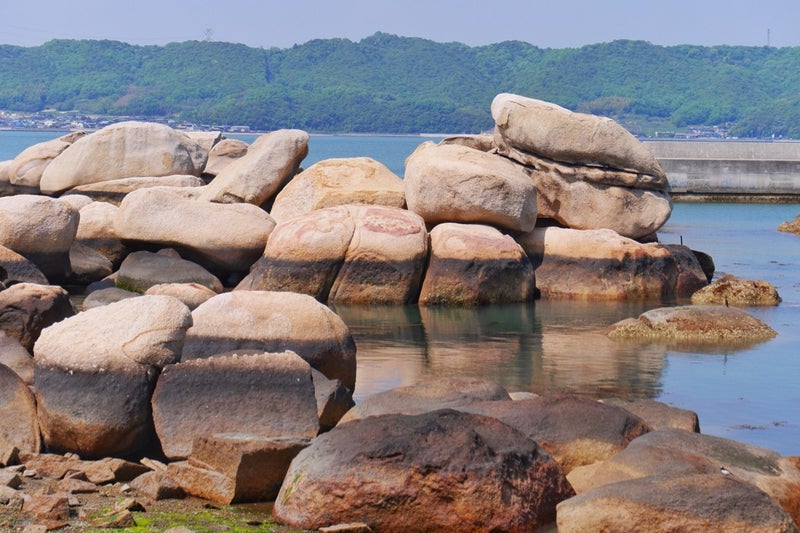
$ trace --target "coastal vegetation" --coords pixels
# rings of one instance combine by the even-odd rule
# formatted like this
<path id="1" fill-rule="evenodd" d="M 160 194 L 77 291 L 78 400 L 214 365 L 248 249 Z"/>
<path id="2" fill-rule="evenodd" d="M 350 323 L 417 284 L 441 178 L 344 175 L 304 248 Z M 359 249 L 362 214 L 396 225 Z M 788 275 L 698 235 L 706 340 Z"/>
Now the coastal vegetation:
<path id="1" fill-rule="evenodd" d="M 651 136 L 700 128 L 741 137 L 800 138 L 800 47 L 661 46 L 642 41 L 622 40 L 567 49 L 544 49 L 516 40 L 478 47 L 377 33 L 361 40 L 319 39 L 289 48 L 256 48 L 224 42 L 192 41 L 156 46 L 137 46 L 115 41 L 53 40 L 37 47 L 0 46 L 0 109 L 32 113 L 47 109 L 113 116 L 165 117 L 211 125 L 240 125 L 259 130 L 294 128 L 315 132 L 392 133 L 446 132 L 476 133 L 493 127 L 488 105 L 499 92 L 513 92 L 553 102 L 572 110 L 611 116 L 636 134 Z"/>

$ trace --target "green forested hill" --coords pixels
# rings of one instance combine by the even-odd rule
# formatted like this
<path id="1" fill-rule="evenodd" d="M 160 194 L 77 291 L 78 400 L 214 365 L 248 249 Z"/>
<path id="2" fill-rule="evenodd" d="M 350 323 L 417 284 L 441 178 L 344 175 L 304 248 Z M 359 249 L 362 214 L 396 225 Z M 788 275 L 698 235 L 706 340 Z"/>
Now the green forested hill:
<path id="1" fill-rule="evenodd" d="M 358 42 L 341 39 L 316 40 L 286 49 L 262 49 L 227 43 L 194 41 L 157 46 L 135 46 L 113 41 L 54 40 L 37 47 L 0 46 L 0 109 L 31 112 L 49 108 L 112 115 L 167 116 L 204 123 L 248 125 L 262 131 L 292 126 L 314 132 L 479 132 L 492 127 L 489 106 L 497 92 L 511 92 L 555 102 L 570 109 L 612 116 L 637 133 L 652 134 L 655 129 L 678 129 L 699 125 L 728 125 L 734 135 L 800 137 L 800 48 L 660 46 L 641 41 L 617 41 L 569 49 L 541 49 L 526 43 L 512 41 L 477 47 L 379 33 Z"/>

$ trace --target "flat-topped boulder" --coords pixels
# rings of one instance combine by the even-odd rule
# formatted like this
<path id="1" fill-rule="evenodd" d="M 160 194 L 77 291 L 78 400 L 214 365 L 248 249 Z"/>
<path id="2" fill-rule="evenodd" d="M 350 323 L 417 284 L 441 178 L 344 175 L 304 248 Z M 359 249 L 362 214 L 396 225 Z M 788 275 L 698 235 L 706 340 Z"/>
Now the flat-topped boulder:
<path id="1" fill-rule="evenodd" d="M 259 350 L 263 352 L 280 352 L 291 349 L 328 378 L 339 380 L 352 391 L 355 384 L 356 362 L 356 347 L 348 328 L 342 320 L 327 307 L 309 296 L 290 292 L 254 291 L 237 290 L 215 296 L 199 306 L 192 313 L 193 325 L 188 331 L 181 361 L 210 357 L 227 352 L 246 350 Z"/>
<path id="2" fill-rule="evenodd" d="M 709 285 L 695 292 L 691 297 L 691 303 L 699 305 L 731 305 L 744 307 L 753 306 L 776 306 L 782 301 L 774 285 L 762 280 L 751 280 L 743 279 L 727 274 Z"/>
<path id="3" fill-rule="evenodd" d="M 664 171 L 648 148 L 614 120 L 599 116 L 573 112 L 552 103 L 507 93 L 496 95 L 491 105 L 492 116 L 495 121 L 499 147 L 506 145 L 559 162 L 597 165 L 636 172 L 662 178 L 666 177 Z"/>
<path id="4" fill-rule="evenodd" d="M 494 227 L 476 224 L 442 223 L 431 230 L 431 251 L 427 270 L 420 290 L 419 301 L 420 305 L 448 305 L 471 306 L 499 303 L 524 302 L 533 299 L 534 281 L 533 268 L 524 250 L 512 237 L 503 234 Z"/>
<path id="5" fill-rule="evenodd" d="M 270 214 L 278 222 L 318 209 L 340 205 L 355 204 L 386 205 L 390 207 L 403 208 L 405 204 L 404 184 L 402 179 L 392 172 L 384 165 L 368 157 L 326 159 L 316 163 L 303 171 L 288 182 L 275 198 Z"/>
<path id="6" fill-rule="evenodd" d="M 581 230 L 553 227 L 543 227 L 517 236 L 517 240 L 525 250 L 535 267 L 536 285 L 542 298 L 568 298 L 598 300 L 617 300 L 660 299 L 666 297 L 688 297 L 698 289 L 707 284 L 706 277 L 700 264 L 690 251 L 678 257 L 675 249 L 655 243 L 644 244 L 620 235 L 611 229 L 597 230 Z"/>
<path id="7" fill-rule="evenodd" d="M 79 222 L 79 211 L 65 202 L 42 196 L 24 194 L 8 197 L 0 198 L 0 244 L 22 255 L 37 265 L 49 280 L 57 283 L 66 280 L 70 275 L 69 258 L 69 250 L 75 238 Z"/>
<path id="8" fill-rule="evenodd" d="M 634 340 L 642 342 L 686 343 L 713 345 L 725 344 L 738 345 L 766 341 L 778 334 L 765 323 L 740 309 L 716 305 L 692 305 L 660 308 L 653 309 L 644 313 L 637 318 L 626 319 L 611 326 L 608 334 L 611 338 Z"/>
<path id="9" fill-rule="evenodd" d="M 146 176 L 166 176 L 180 174 L 200 175 L 206 163 L 207 152 L 187 135 L 163 124 L 129 121 L 110 125 L 76 141 L 50 163 L 42 174 L 40 185 L 41 193 L 55 195 L 80 185 L 123 178 Z"/>
<path id="10" fill-rule="evenodd" d="M 444 409 L 418 415 L 389 415 L 372 417 L 343 424 L 318 437 L 293 460 L 274 505 L 273 515 L 278 522 L 302 529 L 313 529 L 359 521 L 376 531 L 436 530 L 441 531 L 532 531 L 552 520 L 556 504 L 574 495 L 560 467 L 530 439 L 496 419 Z"/>
<path id="11" fill-rule="evenodd" d="M 224 168 L 219 173 L 204 190 L 200 198 L 204 201 L 226 203 L 246 203 L 260 206 L 273 197 L 288 180 L 296 174 L 300 164 L 308 153 L 309 134 L 301 130 L 282 129 L 259 136 L 247 149 L 247 153 Z"/>
<path id="12" fill-rule="evenodd" d="M 262 437 L 314 438 L 319 430 L 315 393 L 309 364 L 292 351 L 278 353 L 267 353 L 244 355 L 235 354 L 187 361 L 165 367 L 159 378 L 152 399 L 154 425 L 164 453 L 169 459 L 180 459 L 189 457 L 195 439 L 218 433 L 245 433 Z"/>
<path id="13" fill-rule="evenodd" d="M 155 285 L 178 283 L 196 283 L 216 293 L 222 292 L 223 287 L 221 281 L 207 270 L 199 265 L 168 253 L 155 253 L 144 251 L 140 251 L 129 254 L 122 263 L 116 275 L 115 283 L 119 288 L 143 293 Z"/>
<path id="14" fill-rule="evenodd" d="M 428 236 L 423 219 L 411 212 L 397 208 L 374 205 L 345 205 L 312 211 L 278 224 L 270 236 L 262 257 L 254 266 L 248 276 L 237 288 L 252 290 L 280 290 L 308 294 L 323 302 L 384 303 L 404 304 L 416 301 L 428 254 Z"/>
<path id="15" fill-rule="evenodd" d="M 178 300 L 168 296 L 141 296 L 90 309 L 55 324 L 43 330 L 34 347 L 36 390 L 39 420 L 45 444 L 52 450 L 77 453 L 85 457 L 126 456 L 138 454 L 153 443 L 153 435 L 150 399 L 160 368 L 179 360 L 186 331 L 191 324 L 190 310 Z"/>
<path id="16" fill-rule="evenodd" d="M 462 145 L 424 142 L 407 159 L 404 179 L 406 200 L 409 210 L 419 214 L 429 226 L 445 222 L 486 224 L 513 231 L 529 231 L 535 226 L 537 215 L 536 199 L 537 193 L 534 183 L 519 166 L 504 158 Z"/>
<path id="17" fill-rule="evenodd" d="M 202 201 L 190 198 L 171 188 L 150 188 L 135 191 L 127 195 L 121 204 L 114 222 L 114 229 L 121 240 L 130 246 L 149 245 L 175 248 L 184 258 L 194 261 L 214 273 L 246 272 L 264 251 L 268 237 L 275 225 L 269 214 L 255 205 L 245 204 L 224 204 Z"/>

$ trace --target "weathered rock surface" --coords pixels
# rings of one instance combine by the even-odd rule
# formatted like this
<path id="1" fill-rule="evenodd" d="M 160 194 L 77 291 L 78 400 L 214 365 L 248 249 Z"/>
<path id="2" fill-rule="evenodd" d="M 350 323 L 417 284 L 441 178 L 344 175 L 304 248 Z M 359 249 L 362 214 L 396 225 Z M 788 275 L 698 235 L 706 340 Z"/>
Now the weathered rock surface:
<path id="1" fill-rule="evenodd" d="M 205 186 L 205 182 L 199 177 L 192 175 L 169 175 L 171 176 L 151 177 L 144 176 L 117 179 L 77 186 L 65 192 L 62 197 L 67 198 L 74 195 L 84 195 L 96 201 L 108 203 L 117 206 L 122 202 L 126 195 L 136 190 L 157 187 L 168 187 L 180 189 L 186 189 L 196 195 L 200 195 L 201 187 Z"/>
<path id="2" fill-rule="evenodd" d="M 688 297 L 699 288 L 706 285 L 706 277 L 698 261 L 688 264 L 683 264 L 695 257 L 690 252 L 679 260 L 674 249 L 655 243 L 642 244 L 609 230 L 578 230 L 546 226 L 518 236 L 517 240 L 526 251 L 535 268 L 536 284 L 542 298 L 565 298 L 618 300 L 655 299 L 674 297 Z"/>
<path id="3" fill-rule="evenodd" d="M 478 378 L 448 377 L 436 377 L 422 380 L 412 385 L 398 387 L 368 396 L 352 408 L 339 422 L 343 424 L 349 421 L 374 416 L 390 414 L 416 415 L 440 409 L 457 409 L 465 405 L 476 402 L 510 400 L 508 392 L 498 384 L 492 381 Z"/>
<path id="4" fill-rule="evenodd" d="M 327 431 L 334 427 L 345 414 L 355 405 L 352 391 L 343 385 L 341 381 L 337 379 L 332 380 L 327 378 L 324 374 L 312 368 L 312 376 L 317 404 L 317 414 L 319 419 L 320 431 Z"/>
<path id="5" fill-rule="evenodd" d="M 22 255 L 34 263 L 48 279 L 56 283 L 66 280 L 70 273 L 69 250 L 75 238 L 79 222 L 79 212 L 65 202 L 41 196 L 29 195 L 19 195 L 10 197 L 0 198 L 0 244 Z"/>
<path id="6" fill-rule="evenodd" d="M 13 159 L 8 171 L 8 176 L 10 183 L 17 186 L 28 187 L 38 189 L 43 171 L 52 160 L 59 155 L 75 141 L 84 136 L 85 132 L 74 132 L 55 139 L 35 144 L 22 151 Z"/>
<path id="7" fill-rule="evenodd" d="M 113 124 L 76 141 L 50 163 L 42 174 L 40 185 L 42 193 L 54 195 L 80 185 L 123 178 L 147 176 L 166 176 L 179 174 L 199 176 L 206 163 L 208 153 L 185 134 L 162 124 L 137 122 L 132 121 Z"/>
<path id="8" fill-rule="evenodd" d="M 275 195 L 285 183 L 295 175 L 301 162 L 307 156 L 309 136 L 305 131 L 284 129 L 271 132 L 260 136 L 249 146 L 247 153 L 224 168 L 205 189 L 199 198 L 210 202 L 231 203 L 246 203 L 260 206 Z"/>
<path id="9" fill-rule="evenodd" d="M 694 411 L 678 408 L 659 401 L 647 399 L 635 399 L 629 400 L 617 398 L 607 398 L 600 401 L 606 404 L 623 408 L 640 418 L 654 431 L 665 429 L 680 429 L 700 433 L 699 417 Z"/>
<path id="10" fill-rule="evenodd" d="M 303 438 L 273 438 L 241 433 L 221 433 L 195 439 L 188 462 L 192 465 L 221 473 L 233 481 L 233 491 L 220 503 L 227 504 L 238 502 L 273 501 L 277 495 L 291 462 L 298 453 L 309 445 L 311 439 Z M 188 487 L 190 493 L 198 491 Z"/>
<path id="11" fill-rule="evenodd" d="M 427 270 L 420 290 L 419 301 L 420 305 L 451 305 L 472 306 L 499 303 L 524 302 L 533 298 L 534 284 L 533 268 L 523 248 L 511 237 L 490 226 L 472 224 L 442 223 L 431 230 L 431 251 Z"/>
<path id="12" fill-rule="evenodd" d="M 140 189 L 126 196 L 119 208 L 114 227 L 117 234 L 123 242 L 133 245 L 140 243 L 175 248 L 182 256 L 199 264 L 213 272 L 245 272 L 262 254 L 275 223 L 267 213 L 254 205 L 244 204 L 223 204 L 194 200 L 167 188 Z"/>
<path id="13" fill-rule="evenodd" d="M 800 235 L 800 214 L 791 221 L 781 223 L 778 227 L 778 231 L 792 233 Z"/>
<path id="14" fill-rule="evenodd" d="M 118 208 L 110 203 L 99 201 L 93 201 L 79 209 L 80 219 L 74 243 L 82 244 L 96 250 L 110 261 L 116 269 L 130 250 L 122 244 L 113 227 Z"/>
<path id="15" fill-rule="evenodd" d="M 264 437 L 280 437 L 313 438 L 319 431 L 316 401 L 310 366 L 294 352 L 281 352 L 240 356 L 236 354 L 189 361 L 165 367 L 159 379 L 152 397 L 153 415 L 156 431 L 165 455 L 171 459 L 182 459 L 188 457 L 196 438 L 217 433 L 244 433 Z"/>
<path id="16" fill-rule="evenodd" d="M 709 531 L 724 533 L 735 531 L 762 532 L 797 532 L 798 528 L 786 511 L 756 487 L 737 478 L 716 474 L 665 477 L 655 476 L 620 482 L 600 487 L 560 503 L 557 508 L 558 531 L 566 533 L 594 531 L 639 532 Z"/>
<path id="17" fill-rule="evenodd" d="M 392 172 L 384 165 L 368 157 L 351 158 L 329 159 L 318 162 L 291 179 L 275 198 L 270 214 L 278 222 L 318 209 L 340 205 L 353 204 L 384 205 L 403 209 L 405 205 L 404 181 Z"/>
<path id="18" fill-rule="evenodd" d="M 574 494 L 558 465 L 531 440 L 495 419 L 448 410 L 441 410 L 414 416 L 394 415 L 372 417 L 342 425 L 317 438 L 293 460 L 274 506 L 273 515 L 280 522 L 307 530 L 343 523 L 362 522 L 377 531 L 437 530 L 442 531 L 532 531 L 552 519 L 555 505 Z"/>
<path id="19" fill-rule="evenodd" d="M 680 430 L 671 429 L 651 432 L 632 441 L 625 450 L 604 462 L 573 470 L 569 475 L 570 481 L 579 493 L 598 487 L 625 480 L 653 476 L 676 476 L 702 474 L 723 477 L 729 476 L 750 483 L 765 492 L 782 506 L 796 521 L 800 519 L 800 470 L 793 461 L 771 450 L 722 438 Z"/>
<path id="20" fill-rule="evenodd" d="M 691 297 L 692 304 L 701 305 L 765 306 L 774 306 L 780 303 L 781 299 L 775 287 L 766 281 L 741 279 L 728 274 L 696 292 Z"/>
<path id="21" fill-rule="evenodd" d="M 438 145 L 428 142 L 421 144 L 407 160 L 404 179 L 406 200 L 409 210 L 418 213 L 429 226 L 445 222 L 453 222 L 486 224 L 513 231 L 531 231 L 535 225 L 537 216 L 536 198 L 537 194 L 535 185 L 519 166 L 503 158 L 464 146 L 449 144 Z"/>
<path id="22" fill-rule="evenodd" d="M 413 303 L 417 297 L 428 254 L 428 236 L 424 222 L 418 215 L 401 209 L 382 206 L 346 205 L 313 211 L 277 225 L 270 237 L 262 257 L 239 287 L 251 290 L 280 290 L 308 294 L 321 301 L 359 303 Z"/>
<path id="23" fill-rule="evenodd" d="M 70 284 L 85 285 L 101 280 L 109 276 L 113 273 L 114 269 L 112 262 L 105 256 L 95 249 L 91 247 L 78 242 L 74 242 L 69 251 L 69 259 L 72 272 L 69 281 Z"/>
<path id="24" fill-rule="evenodd" d="M 84 299 L 81 307 L 83 311 L 96 307 L 100 307 L 126 299 L 140 296 L 142 294 L 115 287 L 108 287 L 102 289 L 92 290 Z"/>
<path id="25" fill-rule="evenodd" d="M 150 411 L 150 398 L 159 369 L 165 365 L 179 360 L 186 330 L 191 324 L 191 313 L 179 300 L 167 296 L 141 296 L 85 311 L 46 328 L 34 346 L 36 389 L 39 419 L 45 444 L 52 450 L 73 452 L 89 457 L 133 455 L 152 443 L 152 423 Z"/>
<path id="26" fill-rule="evenodd" d="M 249 145 L 244 141 L 236 139 L 223 139 L 213 146 L 209 152 L 207 164 L 203 172 L 204 175 L 213 176 L 217 176 L 222 170 L 247 153 Z"/>
<path id="27" fill-rule="evenodd" d="M 482 402 L 461 406 L 459 410 L 496 418 L 521 432 L 533 440 L 553 457 L 567 473 L 577 467 L 605 460 L 624 449 L 632 440 L 648 432 L 650 428 L 643 420 L 622 408 L 603 404 L 591 399 L 573 395 L 556 394 L 511 402 Z"/>
<path id="28" fill-rule="evenodd" d="M 766 324 L 740 309 L 714 305 L 693 305 L 652 309 L 635 318 L 623 320 L 611 326 L 608 335 L 616 339 L 629 339 L 647 342 L 714 344 L 743 344 L 766 341 L 778 334 Z"/>
<path id="29" fill-rule="evenodd" d="M 356 360 L 356 346 L 345 323 L 327 307 L 307 295 L 285 292 L 257 291 L 234 291 L 215 296 L 201 305 L 192 312 L 193 326 L 188 330 L 181 361 L 213 356 L 220 353 L 244 350 L 258 350 L 269 352 L 293 351 L 330 379 L 338 379 L 352 391 L 355 384 Z"/>
<path id="30" fill-rule="evenodd" d="M 43 285 L 49 284 L 48 280 L 35 264 L 23 256 L 0 244 L 0 290 L 15 284 L 25 282 L 33 283 Z"/>
<path id="31" fill-rule="evenodd" d="M 24 348 L 17 340 L 6 335 L 5 331 L 0 328 L 0 364 L 5 365 L 20 377 L 25 384 L 29 385 L 33 385 L 34 381 L 34 364 L 33 359 L 29 351 Z"/>
<path id="32" fill-rule="evenodd" d="M 0 292 L 0 330 L 4 331 L 8 336 L 20 342 L 25 349 L 32 353 L 34 344 L 43 329 L 51 325 L 75 314 L 75 310 L 69 298 L 68 292 L 59 286 L 41 285 L 30 283 L 18 283 Z"/>
<path id="33" fill-rule="evenodd" d="M 629 132 L 612 119 L 598 116 L 572 112 L 555 104 L 503 92 L 495 97 L 491 106 L 491 112 L 496 124 L 500 148 L 504 144 L 556 161 L 585 164 L 595 164 L 618 169 L 629 170 L 662 178 L 666 177 L 663 170 L 649 149 Z"/>
<path id="34" fill-rule="evenodd" d="M 38 453 L 41 446 L 40 430 L 36 413 L 36 400 L 25 382 L 13 371 L 4 365 L 0 363 L 0 443 L 5 442 L 25 453 Z"/>
<path id="35" fill-rule="evenodd" d="M 201 266 L 192 262 L 165 254 L 142 251 L 129 254 L 121 264 L 116 277 L 116 285 L 121 288 L 139 292 L 145 292 L 155 285 L 183 283 L 194 283 L 207 288 L 215 293 L 222 292 L 223 286 L 219 279 Z"/>
<path id="36" fill-rule="evenodd" d="M 169 283 L 153 285 L 146 290 L 144 294 L 158 294 L 171 296 L 177 298 L 191 310 L 193 310 L 206 301 L 216 295 L 219 291 L 215 291 L 201 284 L 193 282 L 185 283 Z"/>

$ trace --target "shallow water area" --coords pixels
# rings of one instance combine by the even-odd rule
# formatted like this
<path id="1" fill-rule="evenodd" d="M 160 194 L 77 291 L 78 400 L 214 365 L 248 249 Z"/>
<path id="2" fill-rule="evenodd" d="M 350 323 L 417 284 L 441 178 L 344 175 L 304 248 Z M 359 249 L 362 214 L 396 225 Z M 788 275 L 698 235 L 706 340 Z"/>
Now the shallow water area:
<path id="1" fill-rule="evenodd" d="M 768 447 L 786 455 L 800 455 L 800 327 L 800 236 L 778 232 L 777 225 L 800 214 L 799 204 L 675 203 L 671 219 L 659 233 L 660 241 L 669 244 L 682 243 L 713 256 L 718 278 L 727 273 L 743 278 L 765 280 L 775 285 L 784 301 L 777 307 L 745 309 L 778 331 L 777 338 L 745 348 L 674 347 L 615 341 L 606 337 L 604 329 L 615 322 L 659 306 L 687 302 L 608 302 L 546 301 L 471 309 L 331 305 L 349 325 L 358 347 L 357 402 L 372 393 L 415 382 L 424 377 L 459 375 L 484 377 L 495 380 L 510 390 L 541 393 L 563 390 L 598 397 L 652 398 L 698 412 L 702 432 Z M 333 157 L 371 156 L 402 177 L 404 159 L 423 141 L 440 139 L 415 136 L 311 136 L 309 155 L 302 166 Z M 60 132 L 0 132 L 0 161 L 10 159 L 29 145 L 60 136 Z M 256 136 L 230 136 L 252 141 Z"/>

